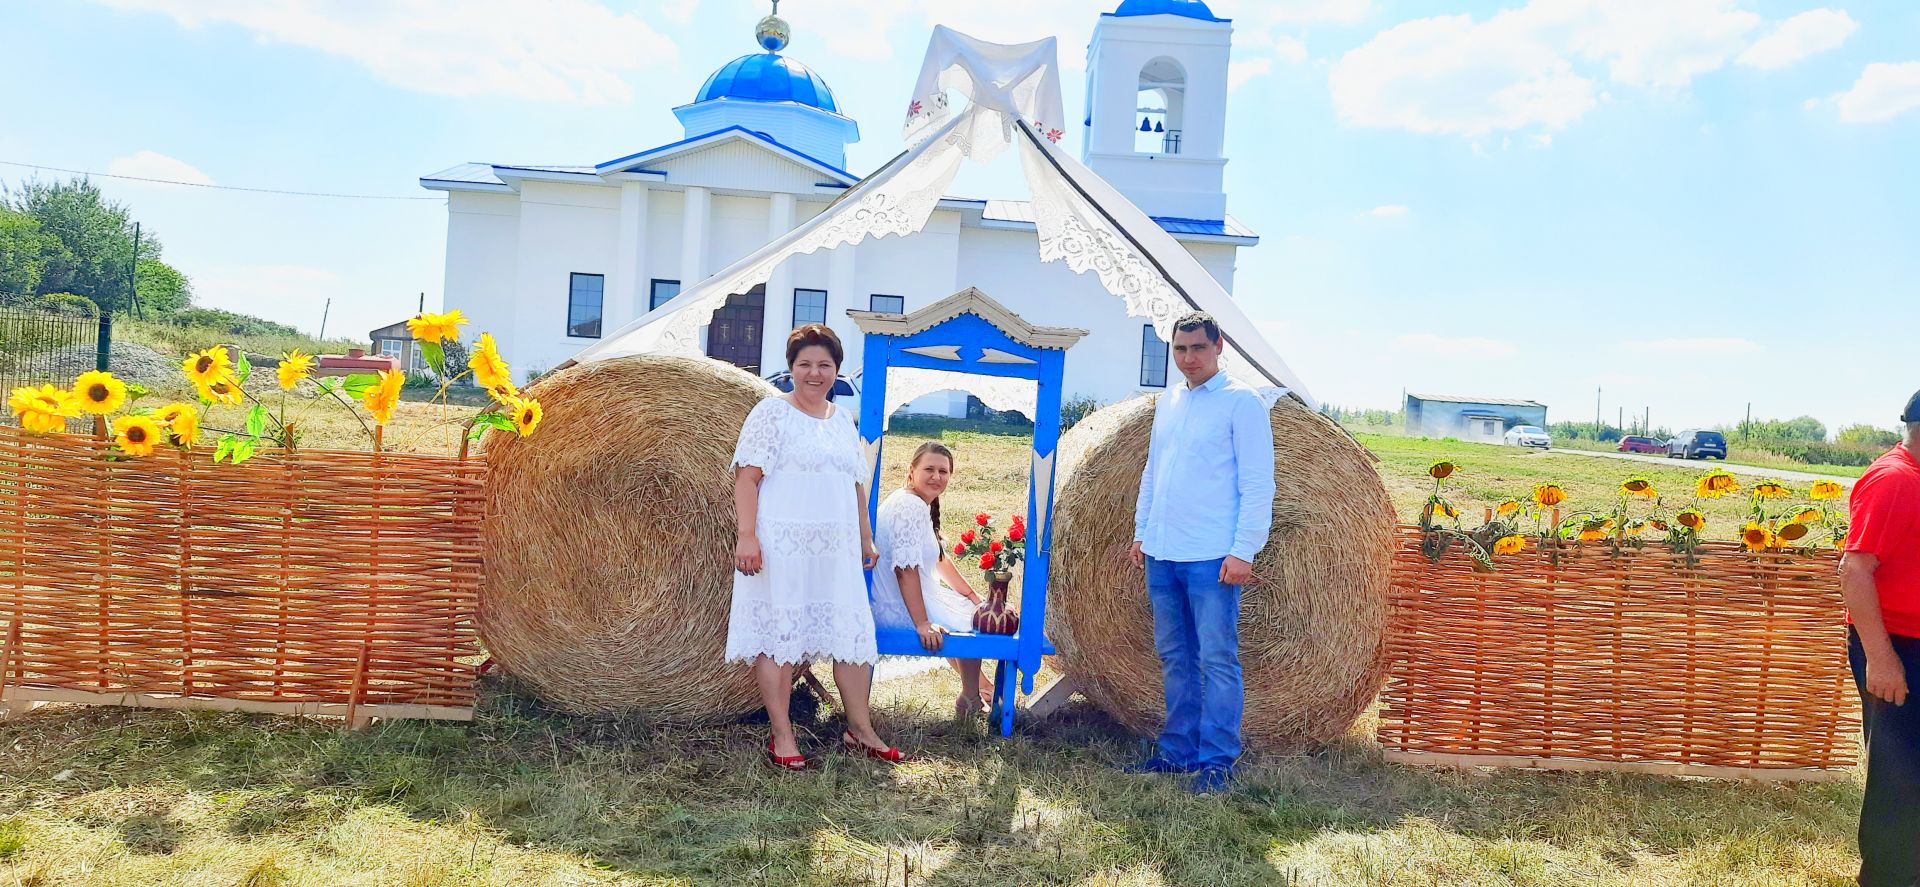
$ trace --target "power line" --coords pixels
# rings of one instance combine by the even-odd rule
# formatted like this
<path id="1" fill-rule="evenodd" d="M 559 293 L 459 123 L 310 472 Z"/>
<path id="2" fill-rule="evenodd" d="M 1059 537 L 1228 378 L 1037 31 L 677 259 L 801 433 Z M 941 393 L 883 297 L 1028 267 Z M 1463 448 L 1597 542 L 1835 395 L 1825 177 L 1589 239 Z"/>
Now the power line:
<path id="1" fill-rule="evenodd" d="M 188 186 L 209 189 L 293 196 L 344 199 L 408 201 L 430 201 L 445 202 L 443 197 L 352 194 L 233 186 L 107 173 L 47 166 L 37 164 L 0 160 L 0 165 L 80 175 L 90 177 L 100 177 L 152 183 Z"/>

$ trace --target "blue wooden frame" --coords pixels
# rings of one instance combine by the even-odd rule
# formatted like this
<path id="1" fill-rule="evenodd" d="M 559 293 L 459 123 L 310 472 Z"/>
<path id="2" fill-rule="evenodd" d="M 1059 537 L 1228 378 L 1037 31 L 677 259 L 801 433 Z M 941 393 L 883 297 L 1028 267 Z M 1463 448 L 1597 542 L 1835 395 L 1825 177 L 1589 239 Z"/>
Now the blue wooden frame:
<path id="1" fill-rule="evenodd" d="M 1021 627 L 1015 635 L 949 634 L 939 653 L 927 651 L 912 628 L 877 629 L 877 645 L 881 654 L 995 660 L 990 724 L 997 721 L 1002 735 L 1011 735 L 1014 716 L 1013 683 L 1017 674 L 1022 692 L 1031 694 L 1042 657 L 1056 652 L 1045 636 L 1047 580 L 1049 575 L 1056 448 L 1060 432 L 1060 407 L 1065 351 L 1025 344 L 976 314 L 965 312 L 908 336 L 866 331 L 863 344 L 863 375 L 860 428 L 873 467 L 869 487 L 869 517 L 876 520 L 882 487 L 880 451 L 884 425 L 887 379 L 890 367 L 908 367 L 1033 380 L 1038 386 L 1027 509 L 1029 534 L 1018 594 Z M 956 359 L 945 359 L 909 350 L 957 348 Z M 999 352 L 990 362 L 988 350 Z M 1022 360 L 1009 362 L 1003 354 Z M 867 577 L 871 597 L 872 576 Z"/>

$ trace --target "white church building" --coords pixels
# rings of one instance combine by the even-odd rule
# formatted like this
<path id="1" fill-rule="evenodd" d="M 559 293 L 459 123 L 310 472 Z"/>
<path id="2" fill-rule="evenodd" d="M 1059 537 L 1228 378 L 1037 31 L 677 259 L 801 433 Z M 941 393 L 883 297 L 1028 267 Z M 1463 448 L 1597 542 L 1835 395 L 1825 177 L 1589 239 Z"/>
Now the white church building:
<path id="1" fill-rule="evenodd" d="M 465 163 L 421 178 L 421 186 L 448 194 L 445 305 L 500 336 L 504 355 L 521 372 L 552 369 L 617 328 L 820 213 L 860 177 L 846 169 L 846 146 L 860 139 L 860 125 L 842 113 L 827 82 L 787 54 L 785 34 L 761 31 L 761 50 L 716 69 L 689 103 L 675 108 L 684 138 L 590 166 Z M 802 323 L 826 322 L 849 344 L 843 375 L 860 382 L 859 333 L 847 310 L 910 312 L 973 286 L 1035 324 L 1089 330 L 1067 357 L 1064 393 L 1110 403 L 1178 381 L 1161 338 L 1094 279 L 1038 258 L 1033 213 L 1024 201 L 942 198 L 924 231 L 910 237 L 887 237 L 788 259 L 765 285 L 731 296 L 703 333 L 706 353 L 767 377 L 783 370 L 785 334 Z M 1100 16 L 1087 51 L 1087 105 L 1082 121 L 1082 159 L 1181 243 L 1227 291 L 1232 291 L 1237 252 L 1259 239 L 1226 213 L 1223 150 L 1232 26 L 1199 0 L 1128 0 Z M 916 402 L 916 411 L 958 412 L 966 396 L 954 393 Z"/>

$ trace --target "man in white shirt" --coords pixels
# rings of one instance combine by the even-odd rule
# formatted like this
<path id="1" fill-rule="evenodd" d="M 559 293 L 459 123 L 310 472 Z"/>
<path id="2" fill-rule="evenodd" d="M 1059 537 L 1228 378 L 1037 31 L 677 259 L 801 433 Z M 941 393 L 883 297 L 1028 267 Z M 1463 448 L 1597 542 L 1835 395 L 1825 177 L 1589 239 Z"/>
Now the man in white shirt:
<path id="1" fill-rule="evenodd" d="M 1241 586 L 1251 577 L 1252 561 L 1268 540 L 1275 488 L 1273 443 L 1268 406 L 1255 388 L 1231 379 L 1218 368 L 1223 346 L 1218 324 L 1204 312 L 1192 312 L 1176 322 L 1171 355 L 1186 381 L 1159 397 L 1147 462 L 1140 486 L 1131 559 L 1144 569 L 1155 620 L 1156 647 L 1163 664 L 1167 713 L 1156 756 L 1127 768 L 1130 772 L 1193 773 L 1193 791 L 1204 793 L 1227 789 L 1241 748 L 1240 732 L 1244 698 L 1237 632 Z"/>

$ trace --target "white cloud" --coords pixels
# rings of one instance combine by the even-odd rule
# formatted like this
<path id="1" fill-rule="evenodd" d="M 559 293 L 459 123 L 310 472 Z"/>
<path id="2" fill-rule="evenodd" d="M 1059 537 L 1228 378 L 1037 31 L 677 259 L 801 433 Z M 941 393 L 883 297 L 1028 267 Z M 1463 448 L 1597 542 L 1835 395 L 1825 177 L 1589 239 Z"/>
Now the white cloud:
<path id="1" fill-rule="evenodd" d="M 1306 44 L 1300 39 L 1288 36 L 1281 35 L 1274 37 L 1273 50 L 1274 59 L 1286 64 L 1299 64 L 1305 61 L 1308 55 Z"/>
<path id="2" fill-rule="evenodd" d="M 1059 58 L 1064 70 L 1084 67 L 1084 50 L 1098 15 L 1081 5 L 1029 0 L 972 0 L 961 4 L 943 0 L 810 0 L 804 7 L 798 4 L 782 15 L 794 24 L 796 46 L 812 45 L 817 40 L 831 53 L 856 59 L 879 60 L 904 55 L 918 59 L 932 25 L 941 24 L 981 39 L 1004 43 L 1025 43 L 1051 34 L 1058 38 Z"/>
<path id="3" fill-rule="evenodd" d="M 1839 109 L 1840 119 L 1852 123 L 1883 122 L 1920 106 L 1920 61 L 1913 62 L 1869 64 L 1849 90 L 1833 97 Z"/>
<path id="4" fill-rule="evenodd" d="M 1409 207 L 1401 204 L 1388 204 L 1374 207 L 1365 214 L 1369 216 L 1381 218 L 1391 218 L 1404 217 L 1410 213 Z"/>
<path id="5" fill-rule="evenodd" d="M 161 13 L 187 29 L 229 24 L 250 31 L 260 42 L 291 44 L 349 58 L 381 80 L 406 89 L 456 97 L 499 97 L 598 104 L 625 101 L 634 93 L 624 75 L 642 69 L 671 67 L 676 63 L 677 44 L 636 15 L 615 12 L 590 0 L 547 0 L 536 13 L 513 0 L 411 0 L 405 3 L 333 3 L 322 0 L 95 0 L 119 10 Z"/>
<path id="6" fill-rule="evenodd" d="M 1605 77 L 1616 83 L 1670 94 L 1684 88 L 1697 76 L 1723 67 L 1746 46 L 1747 35 L 1761 24 L 1760 16 L 1738 8 L 1734 0 L 1532 0 L 1522 7 L 1504 10 L 1480 21 L 1467 14 L 1410 20 L 1388 29 L 1343 56 L 1330 71 L 1329 84 L 1340 119 L 1349 125 L 1400 128 L 1420 132 L 1477 136 L 1500 130 L 1561 129 L 1582 117 L 1604 98 L 1595 84 L 1600 72 L 1584 73 L 1575 63 L 1604 66 Z"/>
<path id="7" fill-rule="evenodd" d="M 201 170 L 181 160 L 149 150 L 143 150 L 134 154 L 111 161 L 106 170 L 107 174 L 145 179 L 153 179 L 202 185 L 212 185 L 215 181 Z"/>
<path id="8" fill-rule="evenodd" d="M 1752 44 L 1735 60 L 1741 65 L 1764 69 L 1776 69 L 1786 67 L 1813 55 L 1838 47 L 1858 29 L 1858 23 L 1842 10 L 1819 8 L 1802 13 L 1780 23 L 1775 30 Z"/>
<path id="9" fill-rule="evenodd" d="M 661 7 L 662 14 L 670 23 L 683 26 L 690 23 L 699 5 L 699 0 L 667 0 Z"/>
<path id="10" fill-rule="evenodd" d="M 1541 126 L 1551 129 L 1564 127 L 1586 113 L 1596 102 L 1593 82 L 1575 72 L 1571 63 L 1535 34 L 1517 14 L 1509 10 L 1480 23 L 1465 15 L 1427 18 L 1405 22 L 1381 33 L 1336 61 L 1328 77 L 1332 98 L 1341 122 L 1356 126 L 1401 128 L 1424 133 L 1447 133 L 1474 136 L 1497 130 Z"/>
<path id="11" fill-rule="evenodd" d="M 1454 358 L 1498 358 L 1515 356 L 1519 350 L 1512 344 L 1484 337 L 1449 337 L 1428 333 L 1398 335 L 1391 343 L 1390 349 L 1393 353 L 1429 357 Z"/>
<path id="12" fill-rule="evenodd" d="M 1316 24 L 1320 23 L 1350 25 L 1363 21 L 1374 12 L 1373 0 L 1240 0 L 1240 2 L 1216 2 L 1211 5 L 1217 15 L 1235 19 L 1237 24 L 1262 27 L 1280 24 Z"/>
<path id="13" fill-rule="evenodd" d="M 1239 88 L 1254 77 L 1271 73 L 1273 59 L 1268 58 L 1258 58 L 1250 60 L 1231 62 L 1229 66 L 1228 78 L 1230 90 Z"/>
<path id="14" fill-rule="evenodd" d="M 1726 337 L 1703 337 L 1699 338 L 1671 338 L 1623 343 L 1626 350 L 1642 355 L 1667 358 L 1729 357 L 1759 353 L 1762 349 L 1759 344 L 1747 339 Z"/>

